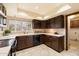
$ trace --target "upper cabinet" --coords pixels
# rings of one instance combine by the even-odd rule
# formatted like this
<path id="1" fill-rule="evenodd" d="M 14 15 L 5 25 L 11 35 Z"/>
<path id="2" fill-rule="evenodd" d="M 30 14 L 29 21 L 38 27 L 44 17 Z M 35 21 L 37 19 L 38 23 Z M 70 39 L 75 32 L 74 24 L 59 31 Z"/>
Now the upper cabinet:
<path id="1" fill-rule="evenodd" d="M 43 28 L 47 28 L 46 21 L 47 20 L 42 20 L 41 22 L 40 20 L 41 26 L 40 28 L 45 29 Z"/>
<path id="2" fill-rule="evenodd" d="M 33 28 L 36 29 L 42 29 L 47 28 L 45 29 L 50 28 L 64 28 L 64 16 L 62 15 L 52 18 L 49 18 L 51 19 L 40 21 L 42 20 L 34 20 L 32 21 L 33 25 Z"/>
<path id="3" fill-rule="evenodd" d="M 64 17 L 65 16 L 62 15 L 58 16 L 54 18 L 55 22 L 55 28 L 64 28 Z"/>
<path id="4" fill-rule="evenodd" d="M 41 22 L 38 20 L 34 19 L 32 22 L 33 27 L 34 29 L 38 29 L 41 28 Z"/>
<path id="5" fill-rule="evenodd" d="M 55 28 L 55 18 L 51 18 L 50 20 L 49 18 L 49 23 L 48 28 Z"/>

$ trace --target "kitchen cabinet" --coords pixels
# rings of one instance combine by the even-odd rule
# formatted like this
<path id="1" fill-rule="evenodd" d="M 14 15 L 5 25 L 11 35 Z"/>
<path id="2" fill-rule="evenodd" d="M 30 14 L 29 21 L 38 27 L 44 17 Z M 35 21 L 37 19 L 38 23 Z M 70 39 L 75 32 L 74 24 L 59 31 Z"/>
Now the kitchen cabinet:
<path id="1" fill-rule="evenodd" d="M 51 36 L 50 41 L 51 39 L 51 46 L 50 47 L 59 52 L 63 51 L 64 49 L 64 37 L 63 36 L 61 37 Z"/>
<path id="2" fill-rule="evenodd" d="M 25 36 L 18 36 L 16 37 L 17 43 L 16 49 L 17 51 L 28 48 L 39 45 L 40 43 L 40 35 L 29 35 Z"/>
<path id="3" fill-rule="evenodd" d="M 40 37 L 40 44 L 44 44 L 46 42 L 47 36 L 43 34 L 41 34 Z"/>
<path id="4" fill-rule="evenodd" d="M 45 35 L 46 34 L 42 34 L 38 35 L 33 35 L 21 36 L 17 36 L 16 38 L 17 42 L 16 49 L 17 51 L 28 48 L 42 44 L 44 44 L 53 49 L 59 52 L 63 51 L 64 49 L 64 36 L 59 37 L 55 36 Z"/>
<path id="5" fill-rule="evenodd" d="M 32 21 L 33 25 L 33 28 L 36 29 L 41 29 L 54 28 L 64 28 L 64 16 L 62 15 L 58 16 L 57 16 L 53 18 L 51 18 L 47 20 L 34 20 Z"/>
<path id="6" fill-rule="evenodd" d="M 46 21 L 42 20 L 33 20 L 32 22 L 33 24 L 33 28 L 36 29 L 42 29 L 46 28 Z"/>
<path id="7" fill-rule="evenodd" d="M 18 51 L 23 49 L 28 48 L 33 46 L 33 36 L 18 36 L 16 37 L 17 43 L 16 50 Z"/>
<path id="8" fill-rule="evenodd" d="M 47 25 L 46 26 L 46 22 L 47 21 L 43 20 L 39 22 L 41 22 L 41 27 L 39 28 L 44 29 L 45 29 Z"/>
<path id="9" fill-rule="evenodd" d="M 49 28 L 64 28 L 64 17 L 65 16 L 62 15 L 49 19 L 50 20 L 49 23 L 50 21 Z"/>
<path id="10" fill-rule="evenodd" d="M 64 16 L 62 15 L 55 17 L 55 28 L 64 28 Z"/>
<path id="11" fill-rule="evenodd" d="M 64 49 L 64 36 L 60 37 L 53 36 L 47 35 L 41 35 L 40 41 L 42 45 L 43 44 L 44 44 L 53 49 L 59 52 L 63 51 Z"/>
<path id="12" fill-rule="evenodd" d="M 35 18 L 32 22 L 33 24 L 33 28 L 36 29 L 40 29 L 41 27 L 41 22 L 39 20 L 35 20 Z"/>
<path id="13" fill-rule="evenodd" d="M 49 28 L 55 28 L 55 18 L 50 18 L 52 19 L 49 19 L 50 25 L 49 23 Z"/>

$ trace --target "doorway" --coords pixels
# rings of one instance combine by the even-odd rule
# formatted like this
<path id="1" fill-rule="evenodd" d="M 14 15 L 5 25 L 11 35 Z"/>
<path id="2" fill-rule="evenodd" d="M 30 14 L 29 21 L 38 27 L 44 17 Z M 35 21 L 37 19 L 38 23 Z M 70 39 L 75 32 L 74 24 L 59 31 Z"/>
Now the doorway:
<path id="1" fill-rule="evenodd" d="M 75 51 L 79 51 L 79 12 L 75 12 L 77 13 L 74 13 L 67 15 L 66 19 L 67 17 L 66 21 L 67 19 L 66 24 L 66 50 L 67 50 L 71 49 Z"/>

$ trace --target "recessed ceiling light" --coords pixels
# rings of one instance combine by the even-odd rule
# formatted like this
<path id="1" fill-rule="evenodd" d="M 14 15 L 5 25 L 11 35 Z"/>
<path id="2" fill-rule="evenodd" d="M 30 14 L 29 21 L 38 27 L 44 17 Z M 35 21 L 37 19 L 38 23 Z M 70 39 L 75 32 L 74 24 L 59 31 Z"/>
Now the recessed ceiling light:
<path id="1" fill-rule="evenodd" d="M 56 12 L 59 13 L 63 12 L 72 8 L 71 7 L 70 5 L 66 5 L 62 7 Z"/>

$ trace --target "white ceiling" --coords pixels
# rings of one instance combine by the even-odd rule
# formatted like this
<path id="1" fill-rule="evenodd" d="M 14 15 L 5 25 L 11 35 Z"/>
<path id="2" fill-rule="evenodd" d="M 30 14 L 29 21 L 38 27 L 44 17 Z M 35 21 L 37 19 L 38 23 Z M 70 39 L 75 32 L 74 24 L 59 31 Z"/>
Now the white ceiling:
<path id="1" fill-rule="evenodd" d="M 52 17 L 62 14 L 64 14 L 65 15 L 70 13 L 79 11 L 79 8 L 76 6 L 79 6 L 79 4 L 75 3 L 76 4 L 69 4 L 71 7 L 71 9 L 64 12 L 57 14 L 56 12 L 63 6 L 68 4 L 66 3 L 67 4 L 63 3 L 4 3 L 4 5 L 6 8 L 7 12 L 7 16 L 11 17 L 15 17 L 22 18 L 30 20 L 30 19 L 34 19 L 38 17 L 43 17 L 47 16 Z M 19 10 L 20 11 L 21 11 L 27 14 L 27 16 L 24 16 L 18 15 Z"/>

